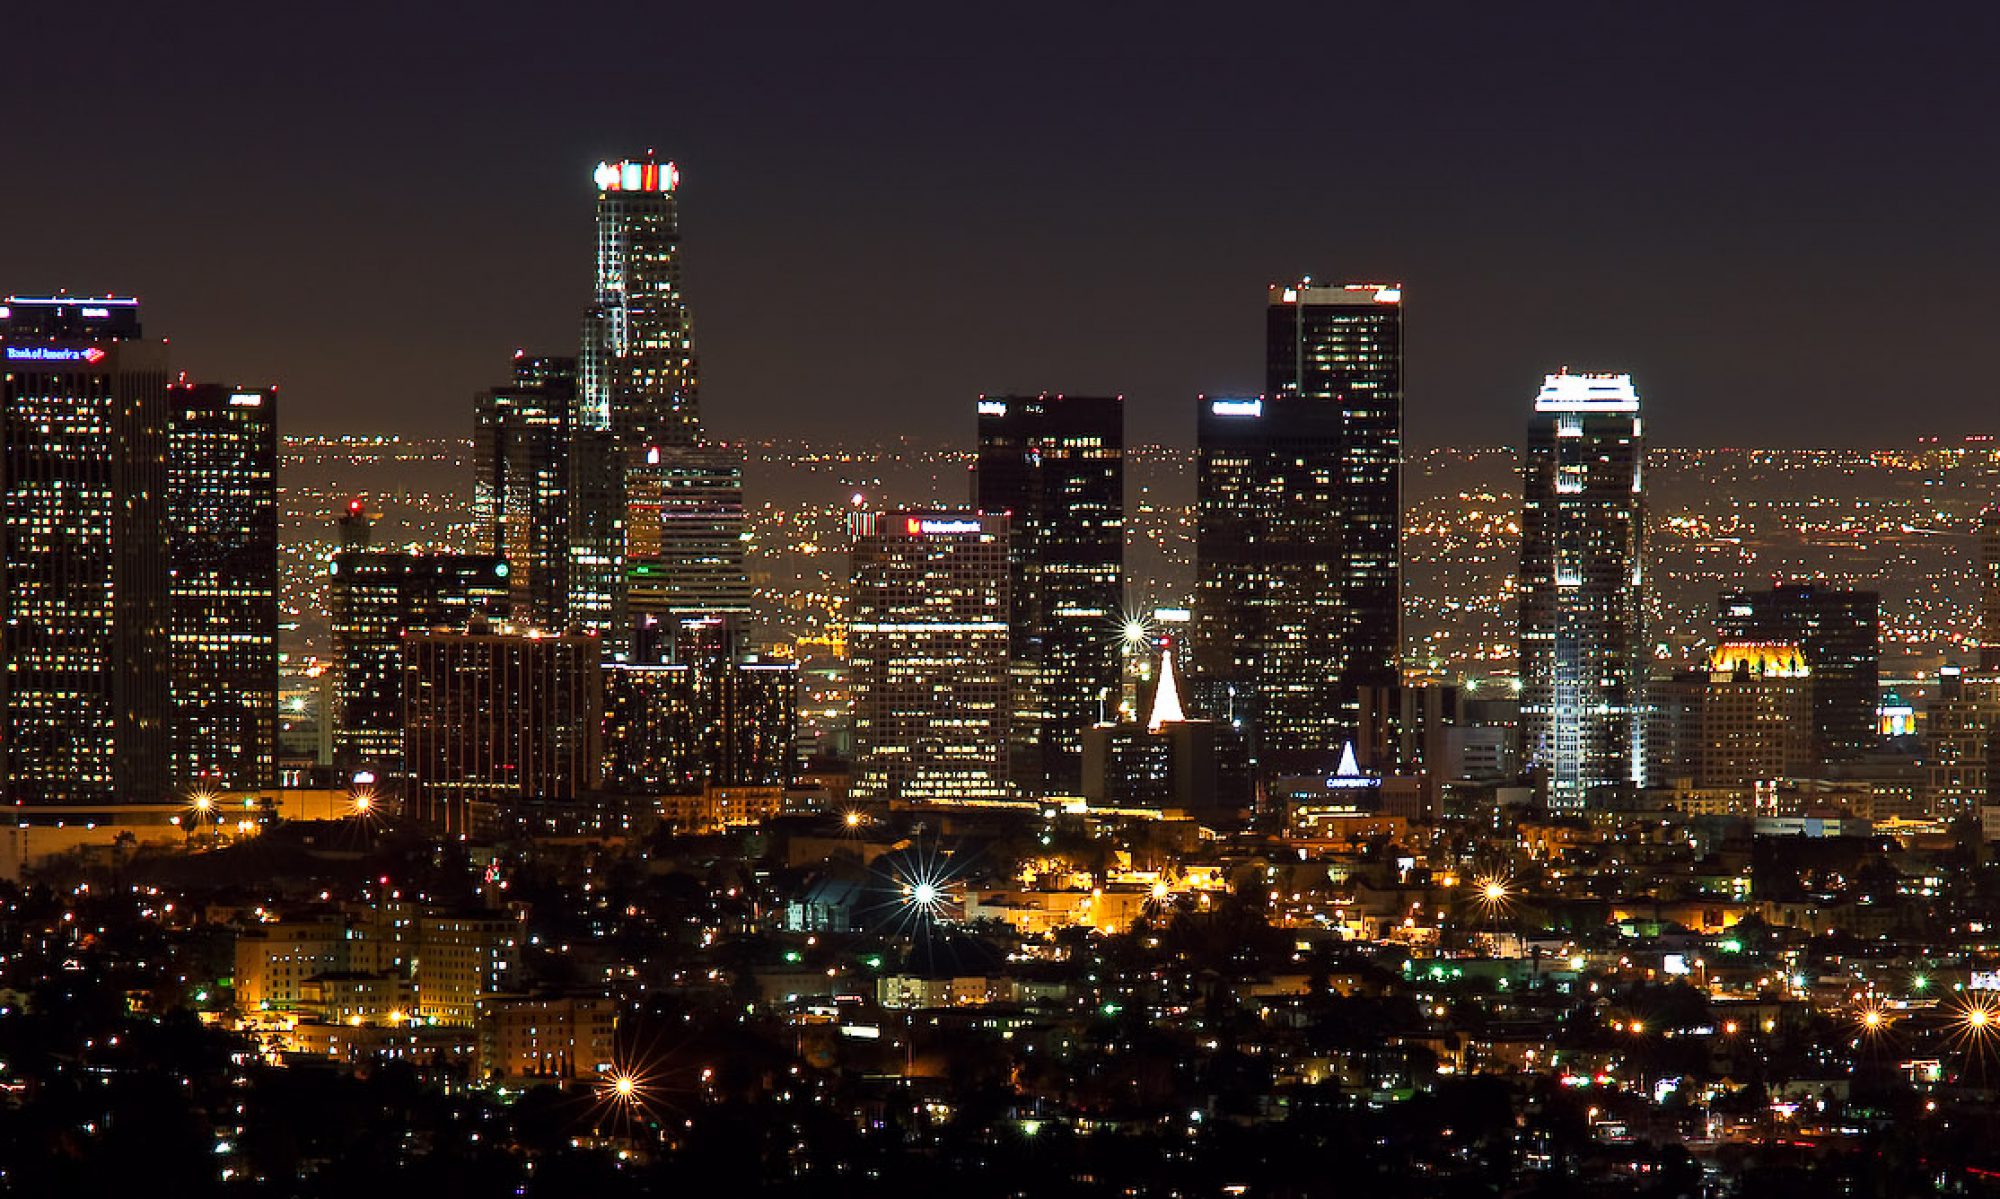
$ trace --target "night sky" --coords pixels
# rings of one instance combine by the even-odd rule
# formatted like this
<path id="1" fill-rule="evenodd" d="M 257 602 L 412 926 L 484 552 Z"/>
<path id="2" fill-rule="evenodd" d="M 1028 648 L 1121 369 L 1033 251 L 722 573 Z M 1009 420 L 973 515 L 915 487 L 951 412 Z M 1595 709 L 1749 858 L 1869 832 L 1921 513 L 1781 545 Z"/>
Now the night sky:
<path id="1" fill-rule="evenodd" d="M 177 364 L 204 377 L 280 384 L 291 431 L 465 432 L 474 390 L 503 380 L 514 347 L 573 353 L 590 283 L 592 165 L 652 147 L 681 164 L 686 264 L 710 427 L 721 433 L 970 440 L 977 392 L 1122 390 L 1135 440 L 1191 440 L 1193 395 L 1259 388 L 1264 284 L 1286 277 L 1401 279 L 1408 289 L 1408 430 L 1416 443 L 1516 442 L 1540 374 L 1563 364 L 1634 372 L 1655 444 L 1908 444 L 1916 435 L 2000 431 L 1991 384 L 2000 243 L 2000 10 L 1991 6 L 1483 5 L 981 5 L 519 4 L 37 4 L 2 17 L 10 113 L 0 167 L 0 290 L 138 293 L 150 333 L 174 339 Z"/>

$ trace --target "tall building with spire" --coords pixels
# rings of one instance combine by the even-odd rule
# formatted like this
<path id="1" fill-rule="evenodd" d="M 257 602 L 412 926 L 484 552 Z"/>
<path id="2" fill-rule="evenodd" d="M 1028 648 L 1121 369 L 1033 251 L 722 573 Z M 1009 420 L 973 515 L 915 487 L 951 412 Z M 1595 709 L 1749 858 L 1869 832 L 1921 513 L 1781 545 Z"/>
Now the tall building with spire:
<path id="1" fill-rule="evenodd" d="M 1524 467 L 1520 639 L 1524 757 L 1545 783 L 1550 808 L 1577 811 L 1595 788 L 1644 781 L 1646 656 L 1643 635 L 1643 567 L 1644 461 L 1639 397 L 1628 374 L 1562 374 L 1546 376 L 1530 418 Z"/>

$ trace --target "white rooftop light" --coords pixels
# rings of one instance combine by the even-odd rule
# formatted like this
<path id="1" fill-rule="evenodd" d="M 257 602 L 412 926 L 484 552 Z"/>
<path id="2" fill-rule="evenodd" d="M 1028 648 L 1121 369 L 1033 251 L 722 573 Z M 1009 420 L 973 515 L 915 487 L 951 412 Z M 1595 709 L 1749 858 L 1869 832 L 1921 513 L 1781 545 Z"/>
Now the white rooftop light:
<path id="1" fill-rule="evenodd" d="M 1536 401 L 1536 412 L 1637 412 L 1640 400 L 1628 373 L 1574 374 L 1562 372 L 1545 376 L 1544 383 Z"/>

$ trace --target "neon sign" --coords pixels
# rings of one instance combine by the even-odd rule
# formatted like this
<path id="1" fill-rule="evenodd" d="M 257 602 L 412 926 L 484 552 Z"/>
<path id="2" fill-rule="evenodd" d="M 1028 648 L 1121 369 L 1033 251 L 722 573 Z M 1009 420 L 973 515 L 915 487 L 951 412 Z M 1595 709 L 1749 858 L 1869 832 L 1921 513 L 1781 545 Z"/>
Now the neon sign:
<path id="1" fill-rule="evenodd" d="M 906 531 L 908 535 L 941 535 L 979 533 L 983 527 L 980 521 L 967 519 L 926 519 L 911 517 L 906 519 Z"/>
<path id="2" fill-rule="evenodd" d="M 99 362 L 107 356 L 106 351 L 94 346 L 80 349 L 34 346 L 29 347 L 9 346 L 6 350 L 6 358 L 11 361 L 58 362 L 82 362 L 92 364 Z"/>
<path id="3" fill-rule="evenodd" d="M 1260 417 L 1262 410 L 1262 399 L 1250 399 L 1248 400 L 1216 400 L 1211 403 L 1211 413 L 1216 416 L 1239 416 Z"/>

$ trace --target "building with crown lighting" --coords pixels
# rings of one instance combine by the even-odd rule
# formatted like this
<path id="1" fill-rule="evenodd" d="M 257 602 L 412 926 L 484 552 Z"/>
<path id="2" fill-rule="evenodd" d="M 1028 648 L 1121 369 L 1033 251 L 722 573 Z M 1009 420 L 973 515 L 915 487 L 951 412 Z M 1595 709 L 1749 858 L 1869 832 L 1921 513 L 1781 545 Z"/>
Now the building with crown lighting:
<path id="1" fill-rule="evenodd" d="M 165 343 L 143 340 L 137 302 L 131 299 L 10 296 L 0 302 L 0 588 L 7 606 L 0 644 L 0 793 L 18 805 L 165 801 L 171 794 L 170 590 L 167 551 L 168 367 Z"/>
<path id="2" fill-rule="evenodd" d="M 1880 601 L 1878 592 L 1827 587 L 1816 583 L 1782 583 L 1767 589 L 1734 589 L 1723 592 L 1718 601 L 1717 633 L 1723 641 L 1774 641 L 1797 645 L 1812 675 L 1815 753 L 1828 760 L 1856 758 L 1873 751 L 1879 743 L 1875 713 L 1879 701 Z"/>
<path id="3" fill-rule="evenodd" d="M 278 440 L 275 390 L 177 382 L 169 386 L 167 478 L 172 712 L 170 731 L 173 782 L 219 790 L 268 788 L 278 784 Z"/>
<path id="4" fill-rule="evenodd" d="M 1791 642 L 1727 641 L 1713 649 L 1706 668 L 1655 681 L 1649 693 L 1650 717 L 1648 780 L 1657 785 L 1687 784 L 1700 789 L 1727 789 L 1747 795 L 1757 784 L 1816 777 L 1821 763 L 1815 750 L 1812 673 L 1801 648 Z"/>
<path id="5" fill-rule="evenodd" d="M 942 802 L 1012 798 L 1016 793 L 1009 776 L 1011 718 L 1009 518 L 1002 514 L 929 509 L 867 514 L 858 519 L 851 555 L 852 617 L 848 632 L 854 747 L 851 795 L 860 800 Z"/>
<path id="6" fill-rule="evenodd" d="M 1115 714 L 1120 692 L 1120 616 L 1123 601 L 1124 509 L 1123 397 L 1046 395 L 981 397 L 977 402 L 978 449 L 973 498 L 977 509 L 1011 514 L 1011 654 L 1014 673 L 1013 778 L 1025 793 L 1079 794 L 1084 731 Z"/>
<path id="7" fill-rule="evenodd" d="M 1649 661 L 1644 640 L 1644 457 L 1639 397 L 1628 374 L 1563 374 L 1546 376 L 1529 423 L 1525 457 L 1520 616 L 1521 710 L 1524 761 L 1542 786 L 1551 809 L 1578 811 L 1596 789 L 1645 782 L 1645 686 Z"/>

